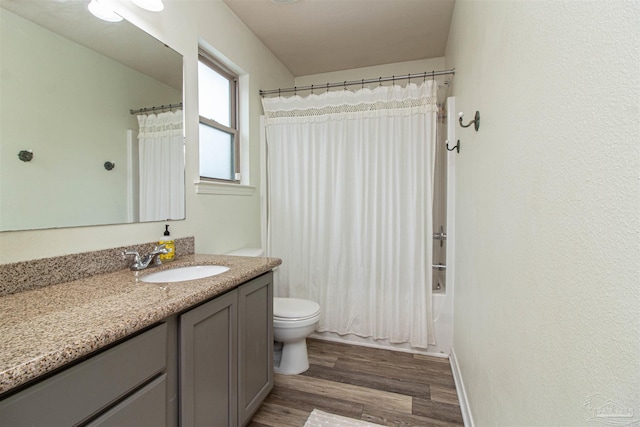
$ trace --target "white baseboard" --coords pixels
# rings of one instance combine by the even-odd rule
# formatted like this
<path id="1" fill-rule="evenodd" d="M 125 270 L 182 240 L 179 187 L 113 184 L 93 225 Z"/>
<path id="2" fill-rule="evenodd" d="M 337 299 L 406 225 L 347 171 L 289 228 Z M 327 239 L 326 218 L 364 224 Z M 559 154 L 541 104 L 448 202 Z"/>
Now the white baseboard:
<path id="1" fill-rule="evenodd" d="M 453 346 L 449 358 L 452 371 L 457 392 L 464 424 L 465 427 L 474 427 L 473 417 L 472 416 L 468 399 L 455 353 Z"/>

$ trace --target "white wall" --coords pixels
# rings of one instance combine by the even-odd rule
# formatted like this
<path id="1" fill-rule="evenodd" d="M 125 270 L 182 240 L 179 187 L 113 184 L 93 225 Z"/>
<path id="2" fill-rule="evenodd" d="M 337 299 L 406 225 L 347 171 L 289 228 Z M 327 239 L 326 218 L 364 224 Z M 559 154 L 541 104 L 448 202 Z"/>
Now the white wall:
<path id="1" fill-rule="evenodd" d="M 589 422 L 594 407 L 610 399 L 624 409 L 633 409 L 636 420 L 640 419 L 640 101 L 640 7 L 637 1 L 480 1 L 457 0 L 446 53 L 446 66 L 456 68 L 453 90 L 459 111 L 465 112 L 465 122 L 479 109 L 482 117 L 480 130 L 458 129 L 462 147 L 456 163 L 456 282 L 454 346 L 476 426 L 548 425 L 601 425 L 597 420 Z M 592 408 L 583 404 L 592 395 Z"/>
<path id="2" fill-rule="evenodd" d="M 221 0 L 201 1 L 165 0 L 165 10 L 160 13 L 146 12 L 127 2 L 114 3 L 122 15 L 183 55 L 185 82 L 184 94 L 185 112 L 187 205 L 185 221 L 173 221 L 171 227 L 174 237 L 196 236 L 196 252 L 207 253 L 218 253 L 246 245 L 260 245 L 259 189 L 251 196 L 197 195 L 192 183 L 198 176 L 197 54 L 198 42 L 205 42 L 219 54 L 221 58 L 229 61 L 246 74 L 242 79 L 248 89 L 240 95 L 248 109 L 242 116 L 241 130 L 249 147 L 251 185 L 259 186 L 259 117 L 261 113 L 259 90 L 293 85 L 293 76 L 231 12 Z M 0 233 L 0 262 L 5 263 L 106 248 L 156 240 L 164 229 L 161 223 L 137 224 Z"/>

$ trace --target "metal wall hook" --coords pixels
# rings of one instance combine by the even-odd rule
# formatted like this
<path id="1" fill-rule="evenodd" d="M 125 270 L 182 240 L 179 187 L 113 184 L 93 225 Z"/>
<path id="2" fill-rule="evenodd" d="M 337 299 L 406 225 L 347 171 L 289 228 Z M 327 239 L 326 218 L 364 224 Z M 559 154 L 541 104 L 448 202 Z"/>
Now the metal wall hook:
<path id="1" fill-rule="evenodd" d="M 22 150 L 18 153 L 18 157 L 21 161 L 26 162 L 30 162 L 33 158 L 33 151 L 31 150 Z"/>
<path id="2" fill-rule="evenodd" d="M 468 124 L 464 125 L 463 122 L 463 117 L 464 113 L 462 112 L 459 113 L 459 123 L 461 127 L 466 128 L 474 124 L 474 128 L 477 132 L 478 131 L 480 124 L 480 115 L 479 110 L 475 112 L 474 120 L 470 121 Z"/>
<path id="3" fill-rule="evenodd" d="M 446 147 L 448 151 L 451 151 L 456 150 L 458 154 L 460 151 L 460 140 L 457 140 L 457 144 L 454 146 L 450 148 L 449 146 L 449 142 L 450 141 L 446 140 Z"/>

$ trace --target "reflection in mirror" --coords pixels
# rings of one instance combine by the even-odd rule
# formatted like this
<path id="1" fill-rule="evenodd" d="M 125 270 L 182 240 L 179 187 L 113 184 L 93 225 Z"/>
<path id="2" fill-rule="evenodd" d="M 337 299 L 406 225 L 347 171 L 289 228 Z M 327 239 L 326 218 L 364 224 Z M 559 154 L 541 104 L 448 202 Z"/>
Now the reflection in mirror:
<path id="1" fill-rule="evenodd" d="M 0 0 L 0 231 L 97 225 L 184 218 L 184 159 L 183 116 L 180 108 L 165 108 L 145 114 L 130 114 L 131 110 L 160 106 L 182 105 L 182 56 L 126 21 L 107 23 L 92 16 L 87 9 L 87 1 Z M 161 154 L 167 150 L 174 154 L 167 157 Z"/>

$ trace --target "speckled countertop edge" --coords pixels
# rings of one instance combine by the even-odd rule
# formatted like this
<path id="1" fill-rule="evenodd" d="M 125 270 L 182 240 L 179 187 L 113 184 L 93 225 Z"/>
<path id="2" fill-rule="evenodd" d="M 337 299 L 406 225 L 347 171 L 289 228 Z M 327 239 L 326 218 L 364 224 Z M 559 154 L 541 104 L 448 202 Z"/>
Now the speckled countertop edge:
<path id="1" fill-rule="evenodd" d="M 184 256 L 160 267 L 137 272 L 123 270 L 0 297 L 0 394 L 26 383 L 169 317 L 229 290 L 280 265 L 282 261 L 276 258 L 260 258 L 217 255 L 196 255 Z M 141 276 L 165 269 L 182 266 L 207 264 L 230 266 L 228 271 L 213 277 L 174 283 L 145 283 L 138 280 Z"/>

